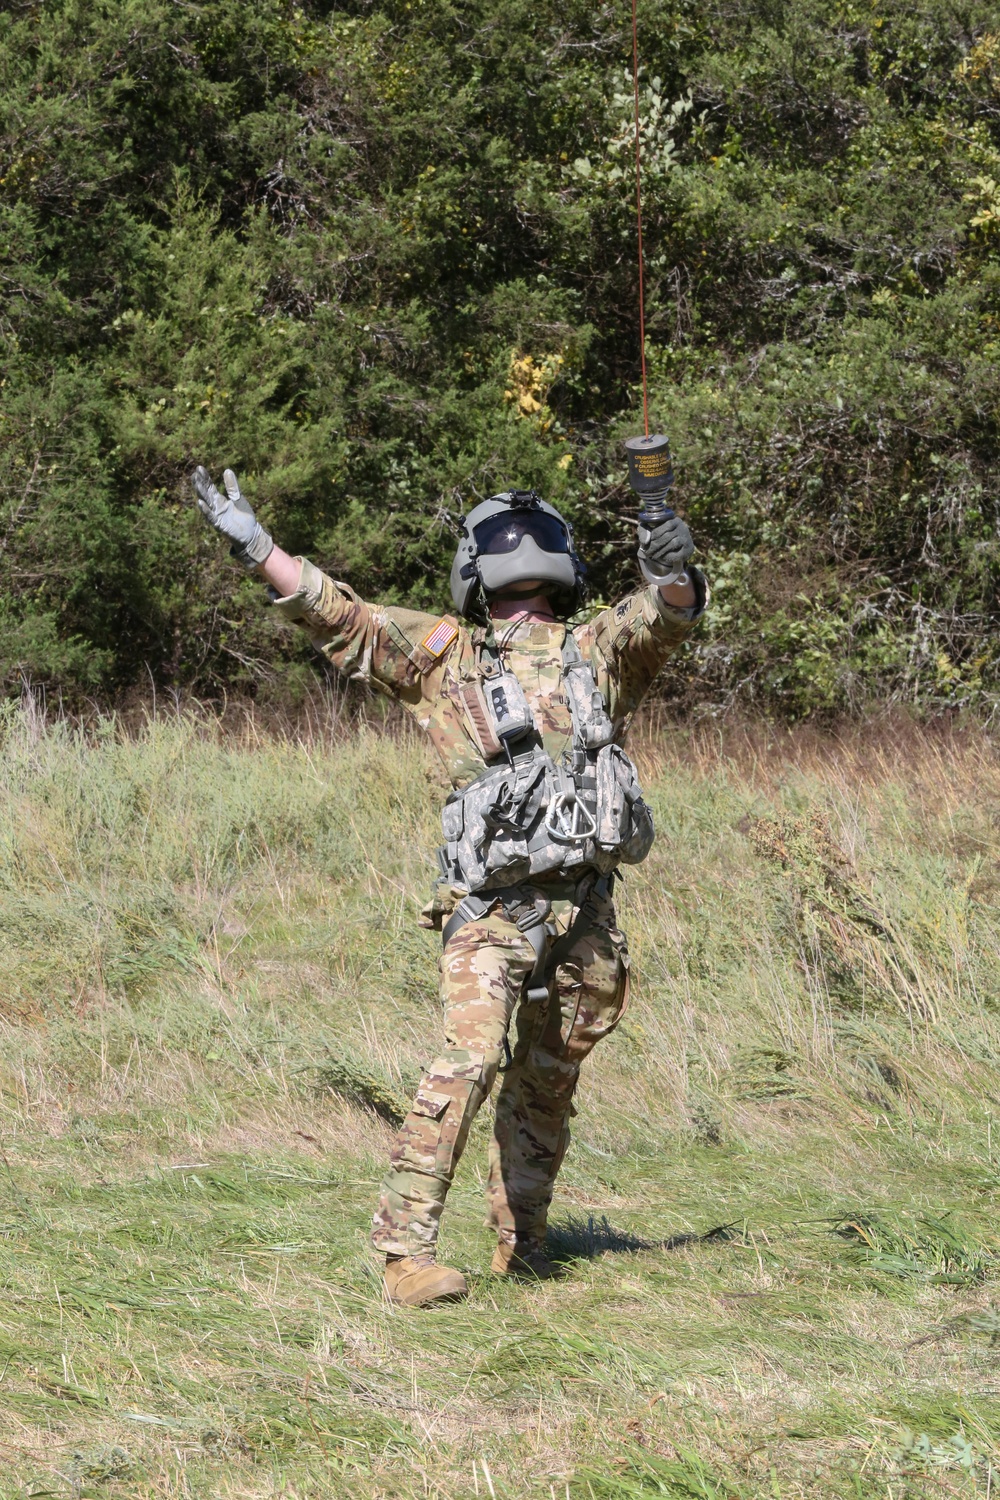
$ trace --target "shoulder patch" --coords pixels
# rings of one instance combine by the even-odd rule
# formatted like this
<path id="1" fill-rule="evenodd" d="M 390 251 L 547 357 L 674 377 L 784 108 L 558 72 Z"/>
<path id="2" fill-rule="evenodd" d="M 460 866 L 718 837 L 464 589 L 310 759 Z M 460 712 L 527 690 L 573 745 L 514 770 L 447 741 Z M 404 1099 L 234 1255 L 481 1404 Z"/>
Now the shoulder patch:
<path id="1" fill-rule="evenodd" d="M 616 621 L 621 621 L 628 613 L 632 605 L 632 600 L 628 597 L 616 606 L 614 613 Z"/>
<path id="2" fill-rule="evenodd" d="M 443 617 L 432 628 L 419 644 L 435 659 L 439 659 L 458 637 L 459 632 L 457 624 L 451 618 Z"/>

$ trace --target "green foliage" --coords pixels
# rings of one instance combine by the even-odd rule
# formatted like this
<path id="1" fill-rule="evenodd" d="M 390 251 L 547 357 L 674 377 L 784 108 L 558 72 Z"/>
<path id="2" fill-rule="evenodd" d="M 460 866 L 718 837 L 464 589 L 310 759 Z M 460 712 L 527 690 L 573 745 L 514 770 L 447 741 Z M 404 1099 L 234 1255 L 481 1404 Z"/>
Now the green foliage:
<path id="1" fill-rule="evenodd" d="M 376 597 L 441 606 L 456 519 L 466 505 L 506 482 L 539 486 L 577 521 L 596 590 L 607 598 L 634 578 L 619 439 L 636 426 L 637 327 L 627 30 L 619 7 L 520 0 L 327 5 L 245 0 L 182 7 L 167 0 L 46 0 L 0 13 L 0 258 L 5 373 L 0 398 L 0 673 L 9 684 L 26 674 L 67 695 L 116 692 L 149 681 L 205 692 L 258 685 L 271 662 L 306 661 L 200 527 L 183 477 L 194 462 L 231 463 L 279 537 Z M 640 8 L 652 415 L 676 443 L 679 501 L 692 517 L 718 591 L 715 611 L 680 678 L 689 697 L 749 702 L 790 716 L 853 709 L 886 695 L 929 708 L 992 700 L 1000 680 L 995 634 L 1000 300 L 1000 48 L 993 9 L 981 2 L 761 0 L 746 6 L 646 0 Z"/>
<path id="2" fill-rule="evenodd" d="M 948 1284 L 965 1285 L 973 1283 L 995 1273 L 998 1263 L 994 1245 L 985 1246 L 975 1243 L 950 1217 L 936 1218 L 922 1215 L 912 1227 L 863 1214 L 846 1220 L 834 1231 L 841 1237 L 860 1245 L 869 1264 L 891 1276 L 904 1278 L 921 1277 Z"/>

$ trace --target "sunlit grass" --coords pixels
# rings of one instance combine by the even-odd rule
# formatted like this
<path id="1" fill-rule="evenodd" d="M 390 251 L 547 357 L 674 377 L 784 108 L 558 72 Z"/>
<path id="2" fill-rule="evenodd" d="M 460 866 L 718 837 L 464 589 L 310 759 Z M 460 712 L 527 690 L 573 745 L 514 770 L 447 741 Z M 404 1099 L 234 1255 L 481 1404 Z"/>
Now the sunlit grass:
<path id="1" fill-rule="evenodd" d="M 161 717 L 132 735 L 105 721 L 81 732 L 20 713 L 5 720 L 0 781 L 0 915 L 3 1153 L 0 1170 L 0 1495 L 260 1497 L 514 1497 L 987 1495 L 997 1489 L 1000 1139 L 998 772 L 988 743 L 888 735 L 827 744 L 800 736 L 711 738 L 650 729 L 641 749 L 661 831 L 652 859 L 628 878 L 621 902 L 636 965 L 633 1008 L 586 1072 L 551 1229 L 562 1281 L 525 1288 L 491 1278 L 481 1187 L 489 1120 L 478 1121 L 454 1193 L 441 1251 L 470 1275 L 470 1301 L 428 1313 L 395 1310 L 383 1303 L 366 1231 L 395 1116 L 438 1039 L 434 937 L 413 922 L 430 880 L 435 821 L 426 759 L 406 736 L 266 734 L 193 716 Z"/>

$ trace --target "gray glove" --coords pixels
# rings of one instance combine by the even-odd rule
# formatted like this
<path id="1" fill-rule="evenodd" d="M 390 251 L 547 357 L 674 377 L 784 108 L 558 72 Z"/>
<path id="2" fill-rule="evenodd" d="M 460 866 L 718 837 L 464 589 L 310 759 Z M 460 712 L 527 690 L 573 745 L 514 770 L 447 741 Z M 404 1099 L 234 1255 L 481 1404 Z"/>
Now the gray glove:
<path id="1" fill-rule="evenodd" d="M 647 581 L 661 586 L 681 579 L 685 565 L 695 550 L 692 535 L 686 523 L 679 516 L 674 515 L 651 528 L 639 524 L 638 530 L 638 556 L 642 572 Z"/>
<path id="2" fill-rule="evenodd" d="M 231 554 L 250 571 L 265 561 L 274 547 L 273 539 L 257 520 L 253 510 L 241 493 L 238 481 L 233 471 L 227 468 L 223 474 L 226 497 L 220 494 L 206 469 L 199 465 L 191 476 L 200 510 L 212 526 L 231 543 Z"/>

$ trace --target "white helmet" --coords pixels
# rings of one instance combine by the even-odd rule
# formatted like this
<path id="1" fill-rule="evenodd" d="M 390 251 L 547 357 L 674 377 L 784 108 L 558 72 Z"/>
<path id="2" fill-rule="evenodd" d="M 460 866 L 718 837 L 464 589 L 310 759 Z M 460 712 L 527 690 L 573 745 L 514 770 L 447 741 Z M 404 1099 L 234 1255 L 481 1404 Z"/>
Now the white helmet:
<path id="1" fill-rule="evenodd" d="M 572 527 L 557 510 L 533 491 L 512 490 L 495 495 L 475 507 L 463 521 L 463 532 L 451 570 L 451 593 L 458 614 L 471 618 L 485 614 L 487 600 L 529 581 L 537 580 L 544 585 L 543 591 L 570 591 L 575 611 L 583 599 L 585 570 L 574 549 Z"/>

